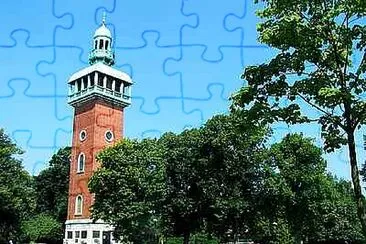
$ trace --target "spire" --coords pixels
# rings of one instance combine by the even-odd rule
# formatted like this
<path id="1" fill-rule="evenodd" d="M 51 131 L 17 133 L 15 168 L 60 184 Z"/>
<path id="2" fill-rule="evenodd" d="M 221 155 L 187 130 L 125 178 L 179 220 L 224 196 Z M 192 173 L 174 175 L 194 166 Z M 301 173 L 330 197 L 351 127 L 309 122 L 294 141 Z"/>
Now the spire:
<path id="1" fill-rule="evenodd" d="M 105 25 L 106 21 L 106 11 L 104 11 L 103 14 L 102 21 L 102 25 Z"/>
<path id="2" fill-rule="evenodd" d="M 94 64 L 98 62 L 101 62 L 107 65 L 112 66 L 114 63 L 114 52 L 112 49 L 112 36 L 110 30 L 107 28 L 106 23 L 106 12 L 104 11 L 103 13 L 102 22 L 99 28 L 95 31 L 93 39 L 92 49 L 89 55 L 89 64 L 93 65 Z"/>

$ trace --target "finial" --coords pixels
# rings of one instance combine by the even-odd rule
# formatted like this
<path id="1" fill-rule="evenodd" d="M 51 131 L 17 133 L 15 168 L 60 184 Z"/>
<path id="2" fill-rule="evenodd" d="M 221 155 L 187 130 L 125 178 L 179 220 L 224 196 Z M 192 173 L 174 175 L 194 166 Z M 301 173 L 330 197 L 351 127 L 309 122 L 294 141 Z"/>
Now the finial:
<path id="1" fill-rule="evenodd" d="M 103 12 L 102 24 L 105 25 L 106 19 L 106 11 Z"/>

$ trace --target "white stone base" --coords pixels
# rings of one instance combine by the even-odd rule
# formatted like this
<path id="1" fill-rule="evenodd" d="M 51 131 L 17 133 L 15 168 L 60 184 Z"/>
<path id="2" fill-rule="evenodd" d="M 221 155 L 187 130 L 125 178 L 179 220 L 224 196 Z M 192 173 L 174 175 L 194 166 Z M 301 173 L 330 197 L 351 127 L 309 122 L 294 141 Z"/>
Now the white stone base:
<path id="1" fill-rule="evenodd" d="M 113 238 L 113 234 L 111 233 L 109 234 L 111 235 L 110 242 L 106 242 L 105 236 L 103 236 L 103 232 L 111 232 L 113 231 L 113 227 L 99 220 L 93 223 L 91 219 L 77 219 L 73 220 L 67 220 L 65 224 L 65 229 L 64 244 L 119 244 Z M 93 238 L 93 231 L 99 231 L 99 238 Z M 82 231 L 86 231 L 86 238 L 82 238 Z M 72 238 L 68 238 L 68 232 L 72 232 Z M 79 237 L 77 237 L 77 232 L 79 232 Z"/>

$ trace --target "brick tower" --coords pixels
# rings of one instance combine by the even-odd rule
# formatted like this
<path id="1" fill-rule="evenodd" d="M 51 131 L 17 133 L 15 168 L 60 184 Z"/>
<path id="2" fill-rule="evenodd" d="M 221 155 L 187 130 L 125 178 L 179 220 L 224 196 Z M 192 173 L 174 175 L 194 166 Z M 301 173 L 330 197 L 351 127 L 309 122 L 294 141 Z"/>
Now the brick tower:
<path id="1" fill-rule="evenodd" d="M 112 37 L 111 33 L 105 24 L 105 18 L 104 16 L 101 26 L 96 30 L 93 38 L 92 49 L 89 55 L 89 66 L 73 74 L 68 81 L 69 89 L 68 103 L 74 107 L 74 112 L 71 161 L 69 190 L 68 201 L 68 211 L 64 243 L 71 244 L 77 243 L 80 244 L 85 243 L 108 244 L 115 243 L 112 236 L 112 232 L 113 228 L 99 220 L 93 223 L 91 219 L 90 208 L 93 203 L 93 196 L 88 190 L 88 182 L 93 173 L 98 167 L 98 163 L 95 158 L 97 153 L 106 146 L 114 143 L 116 139 L 122 138 L 123 134 L 123 128 L 124 108 L 131 104 L 131 88 L 132 82 L 130 77 L 125 73 L 112 68 L 114 64 L 114 52 L 112 48 Z"/>

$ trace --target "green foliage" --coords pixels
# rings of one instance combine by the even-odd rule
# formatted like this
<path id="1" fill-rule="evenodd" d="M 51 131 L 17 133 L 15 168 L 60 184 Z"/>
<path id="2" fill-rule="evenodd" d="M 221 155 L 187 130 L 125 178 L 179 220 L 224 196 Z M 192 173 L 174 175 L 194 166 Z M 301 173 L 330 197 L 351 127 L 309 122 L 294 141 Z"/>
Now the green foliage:
<path id="1" fill-rule="evenodd" d="M 202 128 L 187 130 L 179 134 L 167 133 L 158 140 L 150 139 L 139 141 L 124 140 L 112 147 L 106 149 L 99 154 L 98 158 L 102 163 L 102 168 L 95 173 L 90 183 L 90 190 L 95 193 L 96 202 L 93 207 L 93 214 L 96 219 L 100 218 L 116 225 L 116 233 L 119 237 L 140 242 L 151 233 L 158 235 L 165 234 L 183 236 L 186 243 L 191 235 L 205 230 L 223 239 L 228 238 L 227 233 L 230 229 L 233 233 L 232 237 L 244 233 L 249 223 L 250 200 L 256 186 L 260 181 L 260 176 L 257 157 L 263 146 L 266 131 L 243 122 L 241 114 L 226 116 L 217 116 L 210 120 Z M 155 225 L 151 222 L 155 218 Z"/>
<path id="2" fill-rule="evenodd" d="M 262 195 L 258 202 L 257 221 L 254 232 L 257 238 L 275 243 L 290 243 L 302 241 L 313 243 L 324 241 L 357 241 L 362 240 L 361 227 L 357 219 L 357 212 L 351 185 L 343 180 L 338 180 L 326 174 L 326 164 L 322 157 L 322 150 L 313 145 L 312 141 L 298 134 L 288 135 L 280 142 L 273 145 L 270 149 L 266 168 L 267 174 L 263 187 Z"/>
<path id="3" fill-rule="evenodd" d="M 191 239 L 191 243 L 194 244 L 219 244 L 219 240 L 215 238 L 213 238 L 203 233 L 198 233 L 194 235 L 193 235 Z"/>
<path id="4" fill-rule="evenodd" d="M 288 222 L 282 218 L 278 217 L 278 218 L 272 220 L 268 218 L 265 216 L 259 216 L 255 223 L 256 224 L 252 227 L 259 233 L 261 233 L 256 237 L 261 243 L 276 244 L 290 244 L 295 243 L 295 240 L 292 233 L 291 234 L 290 226 Z"/>
<path id="5" fill-rule="evenodd" d="M 352 180 L 358 214 L 363 230 L 366 237 L 366 217 L 364 199 L 361 190 L 355 145 L 355 131 L 366 122 L 366 102 L 363 98 L 366 92 L 365 80 L 366 60 L 365 50 L 366 46 L 366 2 L 359 0 L 342 0 L 330 1 L 298 0 L 294 1 L 282 0 L 263 0 L 265 8 L 257 13 L 264 21 L 258 25 L 259 41 L 279 50 L 274 58 L 268 62 L 260 65 L 247 67 L 242 76 L 248 83 L 232 96 L 233 103 L 232 108 L 242 110 L 247 114 L 247 119 L 254 123 L 265 124 L 281 121 L 291 124 L 313 122 L 318 122 L 321 127 L 325 150 L 330 153 L 344 145 L 348 146 Z"/>
<path id="6" fill-rule="evenodd" d="M 234 238 L 239 235 L 244 236 L 250 220 L 251 200 L 256 193 L 255 189 L 260 180 L 260 176 L 258 160 L 264 141 L 266 130 L 251 126 L 243 120 L 241 113 L 216 116 L 209 120 L 202 128 L 185 131 L 178 135 L 167 134 L 161 139 L 167 148 L 167 197 L 165 217 L 168 221 L 168 225 L 173 227 L 173 233 L 180 235 L 190 234 L 204 230 L 215 235 L 221 239 L 228 239 L 228 231 L 234 232 L 230 238 Z"/>
<path id="7" fill-rule="evenodd" d="M 63 233 L 62 224 L 57 221 L 54 217 L 46 214 L 41 214 L 34 216 L 29 220 L 23 222 L 22 227 L 23 232 L 31 241 L 42 242 L 52 243 L 58 240 L 62 239 Z"/>
<path id="8" fill-rule="evenodd" d="M 0 129 L 0 209 L 0 243 L 7 243 L 10 239 L 14 240 L 18 239 L 21 221 L 27 218 L 34 210 L 35 206 L 35 202 L 33 198 L 34 194 L 34 191 L 32 187 L 32 179 L 24 169 L 21 163 L 22 162 L 16 158 L 22 152 L 15 144 L 11 142 L 10 138 L 6 135 L 2 129 Z"/>
<path id="9" fill-rule="evenodd" d="M 161 203 L 164 198 L 165 168 L 164 150 L 156 140 L 152 139 L 147 139 L 140 141 L 124 139 L 114 146 L 106 148 L 98 156 L 98 160 L 102 161 L 102 166 L 92 177 L 89 184 L 90 190 L 95 193 L 95 203 L 93 207 L 93 214 L 94 218 L 103 220 L 114 224 L 115 228 L 115 236 L 119 237 L 125 241 L 132 241 L 136 243 L 147 243 L 158 234 L 157 232 L 159 221 L 159 212 Z"/>
<path id="10" fill-rule="evenodd" d="M 36 207 L 37 213 L 47 213 L 56 218 L 59 222 L 63 224 L 66 220 L 67 213 L 68 195 L 69 179 L 70 161 L 71 147 L 66 147 L 58 150 L 58 152 L 52 156 L 48 167 L 40 172 L 39 175 L 34 177 L 35 187 L 36 193 L 37 209 Z"/>
<path id="11" fill-rule="evenodd" d="M 18 157 L 22 152 L 9 138 L 0 128 L 0 235 L 0 243 L 6 243 L 10 240 L 17 241 L 24 241 L 23 239 L 56 241 L 62 239 L 62 227 L 66 219 L 68 188 L 69 162 L 68 157 L 70 153 L 70 148 L 61 149 L 57 154 L 53 156 L 50 162 L 50 167 L 42 171 L 39 176 L 31 177 L 24 169 Z"/>
<path id="12" fill-rule="evenodd" d="M 219 242 L 216 238 L 212 238 L 206 235 L 207 234 L 197 233 L 199 234 L 192 235 L 190 239 L 190 243 L 195 244 L 219 244 Z M 183 242 L 183 238 L 181 237 L 167 237 L 164 243 L 169 244 L 182 244 Z"/>
<path id="13" fill-rule="evenodd" d="M 316 120 L 321 124 L 326 150 L 331 151 L 347 143 L 347 136 L 342 131 L 351 133 L 361 124 L 365 122 L 365 116 L 366 102 L 361 98 L 366 89 L 364 72 L 366 68 L 366 55 L 364 55 L 366 36 L 365 18 L 366 6 L 363 1 L 351 0 L 326 1 L 322 2 L 309 0 L 290 2 L 283 0 L 266 0 L 266 8 L 257 14 L 264 20 L 258 27 L 260 41 L 270 46 L 278 49 L 278 53 L 269 63 L 247 67 L 242 77 L 249 83 L 233 96 L 234 107 L 252 104 L 249 110 L 251 116 L 267 122 L 282 120 L 291 123 L 302 123 Z M 317 110 L 321 115 L 317 117 L 312 113 L 301 110 L 299 105 Z"/>

